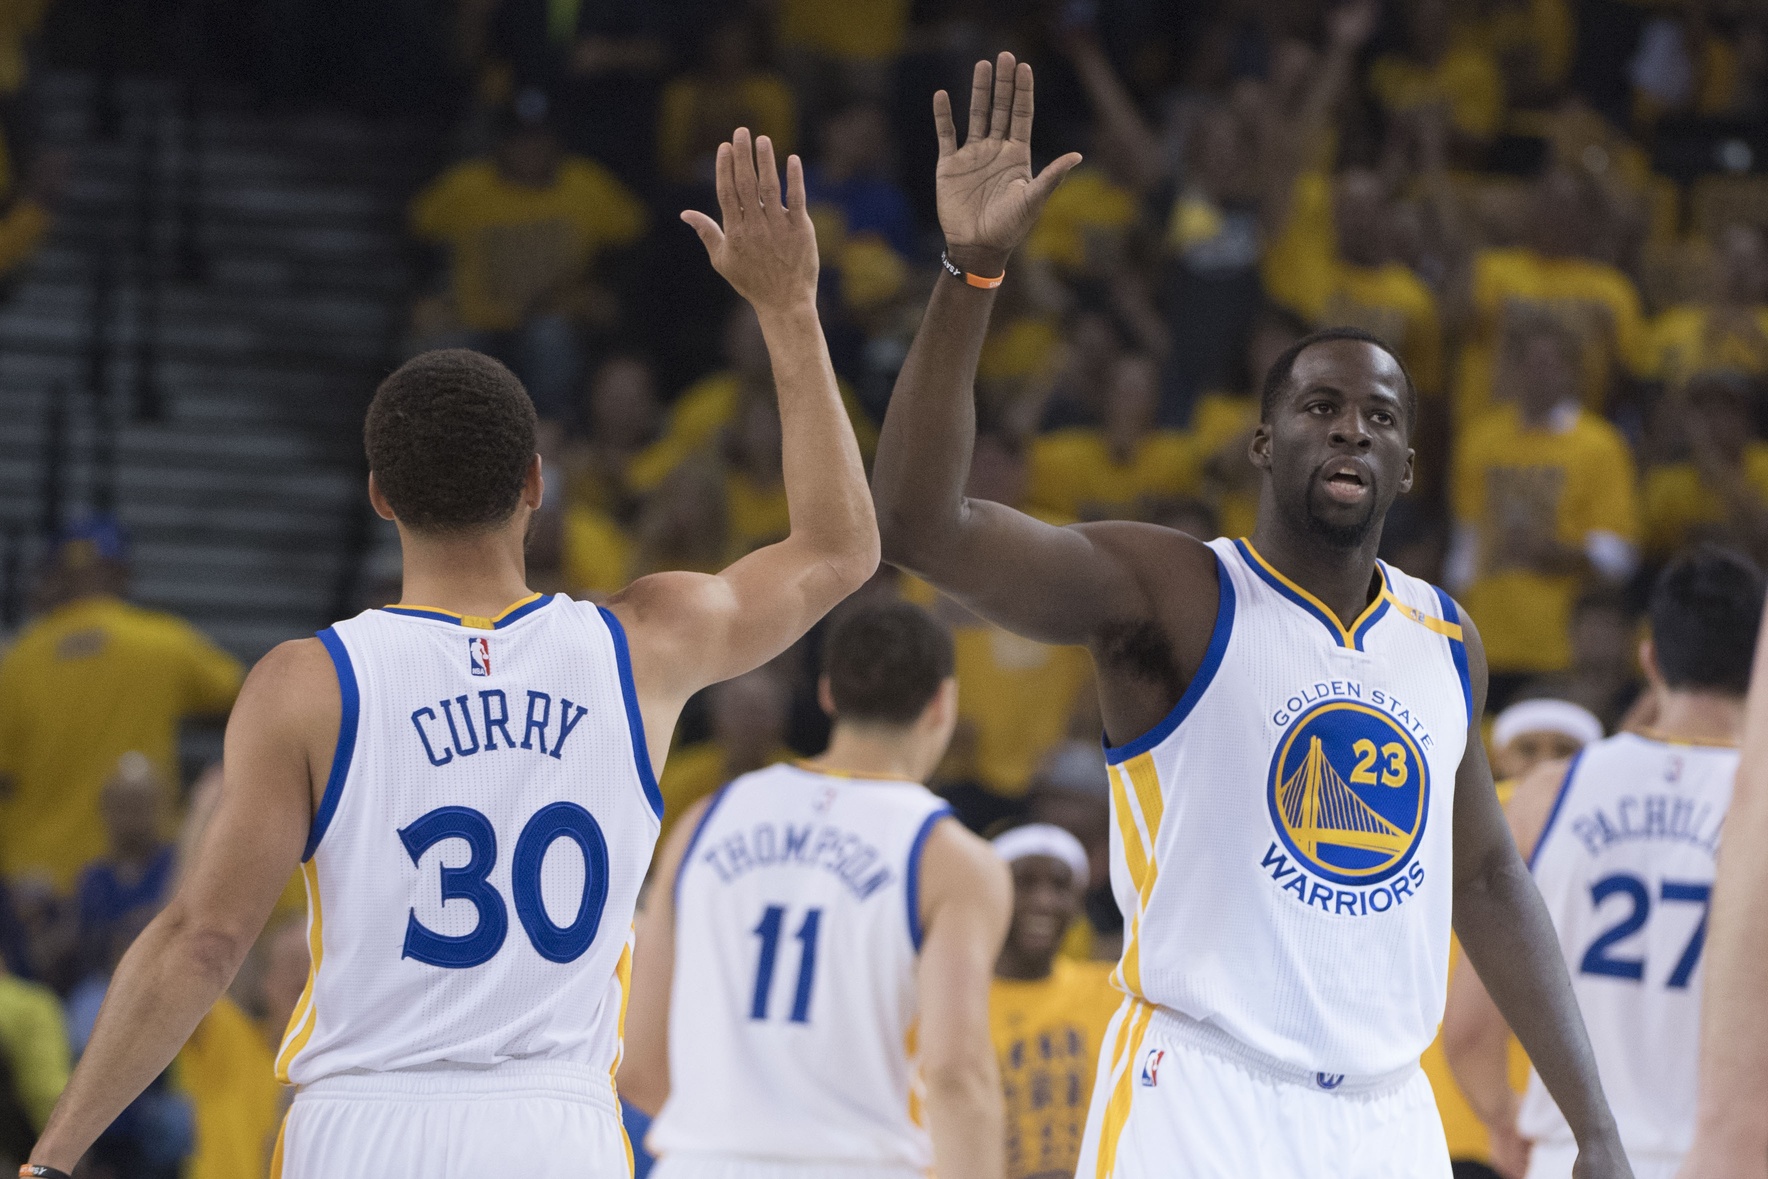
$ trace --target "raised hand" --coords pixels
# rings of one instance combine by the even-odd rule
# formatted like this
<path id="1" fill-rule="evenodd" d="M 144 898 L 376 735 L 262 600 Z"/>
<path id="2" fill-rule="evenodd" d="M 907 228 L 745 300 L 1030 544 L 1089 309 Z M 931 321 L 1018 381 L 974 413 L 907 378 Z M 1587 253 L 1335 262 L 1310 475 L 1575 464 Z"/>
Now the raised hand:
<path id="1" fill-rule="evenodd" d="M 1072 152 L 1052 162 L 1034 178 L 1031 169 L 1030 139 L 1033 114 L 1033 77 L 1031 67 L 1003 51 L 994 64 L 979 61 L 974 69 L 968 128 L 964 144 L 959 147 L 948 94 L 942 90 L 934 95 L 934 112 L 939 141 L 939 158 L 936 176 L 937 208 L 950 259 L 962 269 L 989 277 L 1003 272 L 1007 257 L 1029 232 L 1050 193 L 1082 157 Z"/>
<path id="2" fill-rule="evenodd" d="M 755 139 L 752 150 L 749 130 L 738 127 L 731 141 L 718 146 L 716 162 L 716 189 L 723 225 L 695 209 L 683 211 L 680 216 L 699 236 L 715 269 L 760 312 L 814 303 L 818 272 L 818 256 L 814 230 L 807 211 L 802 162 L 796 154 L 787 157 L 786 199 L 783 203 L 773 146 L 767 135 Z"/>

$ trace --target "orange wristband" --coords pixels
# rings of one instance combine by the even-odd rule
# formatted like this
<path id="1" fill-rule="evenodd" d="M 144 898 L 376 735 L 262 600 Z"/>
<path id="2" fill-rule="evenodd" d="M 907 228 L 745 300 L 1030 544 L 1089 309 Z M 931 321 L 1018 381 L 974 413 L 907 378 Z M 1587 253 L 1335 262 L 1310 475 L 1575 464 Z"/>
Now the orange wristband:
<path id="1" fill-rule="evenodd" d="M 992 277 L 979 276 L 962 270 L 953 263 L 946 252 L 942 251 L 940 260 L 943 267 L 952 277 L 962 280 L 968 285 L 985 290 L 998 288 L 1004 280 L 1004 271 L 999 275 Z"/>

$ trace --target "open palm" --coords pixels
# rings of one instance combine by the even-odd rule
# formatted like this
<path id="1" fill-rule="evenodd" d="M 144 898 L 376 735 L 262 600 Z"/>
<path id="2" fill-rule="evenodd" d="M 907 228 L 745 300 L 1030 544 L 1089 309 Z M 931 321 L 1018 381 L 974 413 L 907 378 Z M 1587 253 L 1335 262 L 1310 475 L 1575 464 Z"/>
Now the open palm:
<path id="1" fill-rule="evenodd" d="M 1035 177 L 1031 169 L 1030 139 L 1033 113 L 1033 69 L 1003 51 L 995 63 L 978 62 L 974 70 L 968 127 L 964 144 L 959 147 L 948 94 L 940 90 L 933 99 L 940 149 L 936 178 L 938 216 L 953 260 L 966 268 L 984 267 L 990 275 L 1004 267 L 1006 257 L 1025 238 L 1049 194 L 1082 157 L 1072 152 L 1054 161 Z"/>

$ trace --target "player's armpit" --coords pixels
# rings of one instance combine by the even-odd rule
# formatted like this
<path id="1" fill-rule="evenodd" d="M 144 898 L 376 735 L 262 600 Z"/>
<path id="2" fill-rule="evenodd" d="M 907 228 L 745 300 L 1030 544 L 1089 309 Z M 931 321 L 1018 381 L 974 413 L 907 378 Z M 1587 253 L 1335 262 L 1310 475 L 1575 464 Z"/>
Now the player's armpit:
<path id="1" fill-rule="evenodd" d="M 324 781 L 336 742 L 341 704 L 332 662 L 318 639 L 283 644 L 266 656 L 247 678 L 227 728 L 221 797 L 173 898 L 130 948 L 115 972 L 85 1053 L 30 1160 L 69 1171 L 111 1121 L 164 1069 L 233 978 L 301 858 L 313 816 L 313 781 Z"/>
<path id="2" fill-rule="evenodd" d="M 938 1174 L 998 1179 L 1004 1168 L 1004 1114 L 998 1069 L 989 1035 L 988 1008 L 990 984 L 1011 915 L 1012 887 L 1009 874 L 990 846 L 952 821 L 940 822 L 926 842 L 921 863 L 923 939 L 917 978 L 921 1009 L 918 1037 L 921 1071 L 927 1086 L 926 1108 Z"/>
<path id="3" fill-rule="evenodd" d="M 674 973 L 675 923 L 674 889 L 682 861 L 712 801 L 705 797 L 688 808 L 674 825 L 653 866 L 641 897 L 635 924 L 635 943 L 626 1018 L 625 1037 L 616 1085 L 621 1099 L 655 1118 L 669 1094 L 668 1027 Z"/>

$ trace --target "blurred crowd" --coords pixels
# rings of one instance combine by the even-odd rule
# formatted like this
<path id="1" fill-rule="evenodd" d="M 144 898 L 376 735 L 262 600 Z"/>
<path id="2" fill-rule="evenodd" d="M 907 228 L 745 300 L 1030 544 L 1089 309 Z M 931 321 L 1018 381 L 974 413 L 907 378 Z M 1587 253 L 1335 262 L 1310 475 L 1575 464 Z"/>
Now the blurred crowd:
<path id="1" fill-rule="evenodd" d="M 1268 362 L 1311 328 L 1354 324 L 1396 345 L 1422 398 L 1416 486 L 1389 518 L 1383 558 L 1454 591 L 1478 622 L 1491 664 L 1494 763 L 1506 775 L 1651 715 L 1636 661 L 1642 588 L 1671 552 L 1714 539 L 1768 561 L 1768 5 L 1761 0 L 1107 0 L 1018 5 L 995 0 L 458 0 L 448 41 L 465 88 L 452 134 L 459 156 L 412 197 L 409 232 L 430 266 L 409 318 L 409 350 L 465 344 L 500 357 L 523 378 L 542 414 L 548 497 L 530 548 L 534 588 L 598 598 L 655 569 L 713 570 L 788 531 L 773 380 L 757 321 L 713 273 L 678 210 L 710 210 L 713 151 L 740 124 L 803 156 L 824 274 L 819 300 L 843 395 L 867 455 L 938 266 L 930 94 L 948 89 L 961 126 L 974 61 L 1009 48 L 1038 71 L 1038 162 L 1078 149 L 1087 160 L 1058 190 L 1002 287 L 976 385 L 981 415 L 969 491 L 1056 522 L 1133 517 L 1210 538 L 1250 531 L 1259 488 L 1246 451 Z M 214 775 L 184 790 L 175 753 L 180 720 L 228 710 L 241 668 L 184 623 L 126 603 L 127 543 L 111 521 L 81 521 L 57 543 L 31 620 L 0 664 L 0 1158 L 21 1155 L 89 1030 L 110 969 L 173 885 Z M 1085 652 L 1040 646 L 990 626 L 923 584 L 885 568 L 861 595 L 899 595 L 929 606 L 955 630 L 962 723 L 934 785 L 982 832 L 1030 819 L 1068 830 L 1083 850 L 1084 879 L 1026 894 L 1003 967 L 1001 1048 L 1017 1175 L 1059 1169 L 1087 1105 L 1096 994 L 1104 976 L 1073 970 L 1115 955 L 1122 928 L 1106 880 L 1109 784 Z M 110 1134 L 98 1165 L 116 1174 L 256 1175 L 280 1107 L 269 1064 L 307 967 L 296 889 L 245 974 L 174 1067 Z M 828 729 L 814 692 L 820 630 L 766 668 L 710 690 L 689 707 L 661 780 L 669 817 L 746 770 L 820 750 Z M 23 43 L 45 0 L 0 2 L 0 192 L 0 274 L 48 225 L 44 201 L 19 176 Z M 1484 1160 L 1483 1134 L 1434 1063 L 1457 1158 Z"/>

